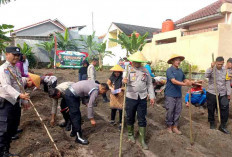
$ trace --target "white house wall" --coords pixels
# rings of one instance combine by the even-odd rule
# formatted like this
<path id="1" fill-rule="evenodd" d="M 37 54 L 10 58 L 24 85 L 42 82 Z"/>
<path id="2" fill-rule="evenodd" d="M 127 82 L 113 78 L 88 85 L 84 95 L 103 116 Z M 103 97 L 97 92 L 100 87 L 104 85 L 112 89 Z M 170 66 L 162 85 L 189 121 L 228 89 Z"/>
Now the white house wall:
<path id="1" fill-rule="evenodd" d="M 120 58 L 122 58 L 126 56 L 126 50 L 121 48 L 121 45 L 118 45 L 114 47 L 109 48 L 108 46 L 109 36 L 109 32 L 111 32 L 119 29 L 113 24 L 112 24 L 103 40 L 104 43 L 106 41 L 107 42 L 106 51 L 110 51 L 115 55 L 111 57 L 106 56 L 108 57 L 104 57 L 103 61 L 103 65 L 108 65 L 113 66 L 117 64 Z"/>

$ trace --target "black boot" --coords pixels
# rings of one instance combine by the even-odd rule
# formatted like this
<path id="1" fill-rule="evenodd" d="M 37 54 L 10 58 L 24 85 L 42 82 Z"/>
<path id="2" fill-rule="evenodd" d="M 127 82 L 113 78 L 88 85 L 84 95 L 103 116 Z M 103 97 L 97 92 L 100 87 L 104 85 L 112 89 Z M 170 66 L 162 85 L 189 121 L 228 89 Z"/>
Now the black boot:
<path id="1" fill-rule="evenodd" d="M 83 139 L 79 133 L 78 131 L 76 134 L 76 138 L 75 142 L 83 145 L 88 145 L 89 144 L 88 140 L 84 139 Z"/>
<path id="2" fill-rule="evenodd" d="M 110 102 L 108 98 L 106 96 L 103 100 L 103 103 L 107 103 Z"/>
<path id="3" fill-rule="evenodd" d="M 17 132 L 18 134 L 23 132 L 23 129 L 18 129 Z"/>
<path id="4" fill-rule="evenodd" d="M 58 125 L 61 127 L 66 127 L 67 123 L 66 121 L 61 123 Z"/>
<path id="5" fill-rule="evenodd" d="M 222 124 L 219 126 L 219 130 L 222 132 L 226 134 L 230 134 L 231 133 L 227 130 L 226 125 L 227 124 Z"/>
<path id="6" fill-rule="evenodd" d="M 4 147 L 0 147 L 0 157 L 3 157 L 4 153 Z"/>
<path id="7" fill-rule="evenodd" d="M 11 147 L 5 147 L 3 150 L 3 156 L 1 157 L 6 157 L 19 156 L 18 154 L 12 154 L 9 152 L 9 148 Z"/>
<path id="8" fill-rule="evenodd" d="M 69 119 L 65 128 L 66 131 L 70 131 L 71 129 L 71 121 Z"/>
<path id="9" fill-rule="evenodd" d="M 11 138 L 12 140 L 16 140 L 20 138 L 19 137 L 18 134 L 16 134 L 12 137 Z"/>
<path id="10" fill-rule="evenodd" d="M 210 122 L 210 129 L 216 129 L 215 122 Z"/>
<path id="11" fill-rule="evenodd" d="M 71 137 L 75 137 L 76 135 L 77 134 L 73 131 L 71 131 L 70 136 Z"/>

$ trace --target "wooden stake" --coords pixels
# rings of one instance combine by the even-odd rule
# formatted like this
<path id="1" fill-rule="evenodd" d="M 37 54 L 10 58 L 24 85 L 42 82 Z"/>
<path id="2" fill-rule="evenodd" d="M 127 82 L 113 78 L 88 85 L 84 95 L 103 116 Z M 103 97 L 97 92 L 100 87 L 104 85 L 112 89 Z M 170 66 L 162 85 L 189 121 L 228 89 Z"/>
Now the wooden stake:
<path id="1" fill-rule="evenodd" d="M 126 102 L 125 104 L 126 100 L 126 96 L 127 88 L 127 84 L 125 84 L 124 97 L 123 107 L 122 116 L 122 123 L 121 127 L 120 140 L 119 155 L 119 157 L 122 157 L 122 145 L 123 135 L 124 127 L 124 123 L 125 119 L 124 121 L 125 112 Z M 129 66 L 127 64 L 126 69 L 126 77 L 125 78 L 129 77 L 128 76 L 128 70 Z"/>
<path id="2" fill-rule="evenodd" d="M 189 113 L 190 127 L 190 144 L 193 145 L 194 143 L 193 139 L 193 135 L 191 134 L 193 134 L 192 127 L 192 114 L 191 109 L 192 105 L 191 100 L 191 87 L 190 85 L 189 92 Z M 191 82 L 192 76 L 191 63 L 190 65 L 189 63 L 189 79 Z"/>
<path id="3" fill-rule="evenodd" d="M 221 119 L 220 108 L 219 103 L 218 92 L 216 80 L 216 64 L 213 68 L 213 73 L 214 81 L 214 85 L 216 97 L 217 106 L 218 114 L 218 119 L 219 123 L 221 123 Z M 212 60 L 214 63 L 214 54 L 212 54 Z"/>
<path id="4" fill-rule="evenodd" d="M 62 156 L 52 137 L 49 131 L 43 121 L 35 106 L 30 99 L 29 101 L 33 107 L 34 110 L 36 114 L 40 120 L 46 131 L 50 139 L 53 144 L 54 147 L 58 153 L 60 157 Z M 25 94 L 25 91 L 23 87 L 17 78 L 13 73 L 9 67 L 7 68 L 10 73 L 13 77 L 17 83 L 22 93 Z"/>

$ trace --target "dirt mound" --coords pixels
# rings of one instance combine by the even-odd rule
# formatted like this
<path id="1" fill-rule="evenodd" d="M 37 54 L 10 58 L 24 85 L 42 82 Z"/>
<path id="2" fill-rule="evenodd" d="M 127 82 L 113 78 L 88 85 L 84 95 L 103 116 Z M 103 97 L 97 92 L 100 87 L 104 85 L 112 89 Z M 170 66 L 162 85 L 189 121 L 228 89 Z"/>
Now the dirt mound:
<path id="1" fill-rule="evenodd" d="M 158 104 L 153 108 L 149 107 L 147 118 L 148 123 L 147 132 L 147 140 L 149 148 L 149 151 L 143 151 L 137 142 L 137 144 L 129 143 L 126 138 L 127 134 L 126 129 L 125 131 L 123 143 L 123 157 L 138 157 L 149 156 L 147 157 L 158 156 L 164 157 L 171 156 L 189 156 L 193 157 L 198 156 L 215 156 L 222 157 L 231 156 L 232 152 L 232 144 L 231 135 L 226 135 L 216 130 L 210 130 L 207 121 L 207 112 L 205 109 L 204 113 L 198 108 L 193 107 L 193 128 L 195 145 L 191 146 L 189 142 L 189 128 L 188 109 L 183 105 L 183 111 L 180 120 L 180 128 L 184 135 L 180 136 L 173 134 L 168 134 L 165 130 L 165 123 L 164 121 L 166 112 L 162 105 L 164 101 L 162 94 L 157 100 Z M 70 132 L 67 132 L 58 126 L 50 127 L 49 123 L 52 101 L 43 91 L 36 91 L 31 94 L 32 100 L 52 135 L 63 156 L 94 157 L 111 157 L 118 156 L 119 140 L 120 133 L 117 125 L 113 126 L 109 124 L 110 116 L 109 103 L 102 103 L 102 99 L 100 96 L 98 100 L 98 105 L 95 109 L 95 115 L 97 124 L 96 127 L 92 127 L 86 115 L 86 107 L 83 105 L 81 106 L 82 116 L 84 120 L 84 124 L 82 125 L 84 137 L 88 138 L 90 144 L 87 146 L 83 146 L 75 143 L 75 139 L 69 136 Z M 39 120 L 35 114 L 32 108 L 31 109 L 22 113 L 21 124 L 20 128 L 24 129 L 23 133 L 20 135 L 20 139 L 13 142 L 12 145 L 11 152 L 18 153 L 23 157 L 31 156 L 38 157 L 53 157 L 57 156 L 57 152 L 55 152 L 51 143 L 46 133 Z M 58 78 L 58 83 L 66 81 L 78 81 L 78 70 L 58 70 L 54 71 L 51 69 L 39 69 L 34 71 L 34 72 L 41 75 L 52 71 Z M 100 82 L 106 82 L 112 72 L 99 72 L 97 76 Z M 136 133 L 136 139 L 138 139 L 138 129 L 136 123 L 135 127 Z M 58 123 L 63 117 L 58 112 Z M 228 127 L 230 131 L 232 128 L 231 124 Z M 187 89 L 184 88 L 184 94 Z"/>

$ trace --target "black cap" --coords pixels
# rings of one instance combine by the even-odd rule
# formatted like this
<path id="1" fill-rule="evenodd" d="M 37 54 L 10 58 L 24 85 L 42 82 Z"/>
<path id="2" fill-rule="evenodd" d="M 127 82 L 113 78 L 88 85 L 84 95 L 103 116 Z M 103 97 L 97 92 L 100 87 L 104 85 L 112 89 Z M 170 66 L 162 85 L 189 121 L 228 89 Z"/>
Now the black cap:
<path id="1" fill-rule="evenodd" d="M 6 47 L 6 52 L 8 53 L 17 54 L 21 54 L 20 48 L 18 47 Z"/>
<path id="2" fill-rule="evenodd" d="M 226 61 L 232 63 L 232 58 L 230 58 Z"/>

